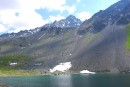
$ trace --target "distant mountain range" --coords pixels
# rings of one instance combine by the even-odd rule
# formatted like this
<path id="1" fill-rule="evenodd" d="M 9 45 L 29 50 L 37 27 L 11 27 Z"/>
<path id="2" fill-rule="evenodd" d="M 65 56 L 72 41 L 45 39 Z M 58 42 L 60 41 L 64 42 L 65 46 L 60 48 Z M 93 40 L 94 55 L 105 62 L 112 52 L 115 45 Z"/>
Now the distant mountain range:
<path id="1" fill-rule="evenodd" d="M 130 1 L 128 0 L 121 0 L 111 6 L 105 10 L 102 10 L 93 15 L 89 20 L 85 20 L 83 23 L 81 21 L 75 17 L 71 15 L 66 18 L 59 21 L 54 21 L 53 23 L 44 25 L 41 27 L 31 30 L 22 31 L 18 33 L 16 33 L 4 34 L 0 36 L 0 54 L 1 56 L 18 54 L 23 55 L 27 55 L 28 57 L 26 58 L 31 58 L 31 61 L 26 61 L 26 62 L 23 66 L 19 66 L 16 68 L 21 69 L 28 69 L 26 70 L 35 69 L 41 69 L 44 71 L 49 72 L 49 69 L 51 69 L 55 66 L 61 63 L 63 64 L 66 62 L 72 63 L 72 67 L 67 71 L 65 72 L 72 73 L 77 73 L 83 70 L 88 70 L 96 72 L 129 72 L 130 70 L 130 34 Z M 9 66 L 9 62 L 18 62 L 18 64 L 24 63 L 21 61 L 9 60 L 5 62 L 5 67 L 9 67 L 11 68 L 13 67 Z"/>
<path id="2" fill-rule="evenodd" d="M 16 36 L 21 37 L 30 35 L 36 33 L 42 29 L 42 30 L 45 29 L 59 28 L 72 27 L 76 27 L 80 26 L 81 22 L 82 24 L 81 20 L 72 15 L 70 15 L 65 19 L 63 19 L 59 21 L 54 21 L 53 23 L 42 25 L 44 26 L 40 27 L 34 29 L 21 31 L 17 33 L 7 33 L 0 36 L 3 37 L 12 37 Z"/>

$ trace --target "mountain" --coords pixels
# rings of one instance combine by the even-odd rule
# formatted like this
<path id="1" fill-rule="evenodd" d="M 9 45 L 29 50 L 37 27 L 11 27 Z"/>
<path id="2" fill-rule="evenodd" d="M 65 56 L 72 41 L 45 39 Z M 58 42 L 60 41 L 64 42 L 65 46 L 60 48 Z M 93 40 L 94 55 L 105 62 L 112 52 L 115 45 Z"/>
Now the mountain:
<path id="1" fill-rule="evenodd" d="M 130 69 L 130 63 L 129 65 L 130 59 L 130 50 L 129 52 L 130 46 L 130 41 L 129 37 L 130 31 L 129 33 L 130 25 L 129 27 L 130 19 L 130 1 L 128 0 L 122 0 L 114 4 L 105 10 L 104 11 L 100 11 L 94 15 L 93 16 L 93 17 L 88 20 L 84 21 L 79 28 L 78 33 L 79 35 L 83 35 L 83 37 L 80 42 L 80 43 L 77 44 L 77 47 L 75 53 L 76 53 L 74 57 L 75 57 L 76 61 L 75 61 L 76 63 L 78 61 L 77 65 L 82 64 L 80 67 L 82 67 L 86 66 L 85 69 L 87 66 L 87 69 L 97 71 L 97 72 L 104 71 L 118 72 L 121 71 L 129 71 Z M 77 67 L 79 67 L 78 65 Z"/>
<path id="2" fill-rule="evenodd" d="M 0 39 L 7 38 L 22 37 L 27 36 L 28 36 L 37 32 L 40 31 L 41 28 L 39 28 L 41 27 L 30 30 L 24 30 L 17 33 L 7 33 L 0 35 L 1 38 Z"/>
<path id="3" fill-rule="evenodd" d="M 98 32 L 105 28 L 107 25 L 111 25 L 115 24 L 120 25 L 125 25 L 129 23 L 130 21 L 130 1 L 128 0 L 122 0 L 114 4 L 105 10 L 103 10 L 105 11 L 101 10 L 97 13 L 94 15 L 93 16 L 91 19 L 85 21 L 80 27 L 80 29 L 85 31 L 87 31 L 85 30 L 90 31 L 94 33 Z"/>
<path id="4" fill-rule="evenodd" d="M 114 4 L 105 10 L 100 11 L 94 15 L 90 19 L 85 21 L 80 25 L 81 21 L 73 16 L 71 15 L 65 19 L 58 21 L 56 21 L 50 24 L 45 25 L 39 28 L 37 28 L 36 32 L 32 34 L 24 35 L 21 37 L 15 37 L 17 36 L 11 38 L 7 37 L 3 39 L 4 35 L 0 37 L 0 55 L 3 57 L 12 59 L 12 56 L 10 58 L 10 55 L 16 55 L 16 54 L 23 55 L 27 55 L 26 59 L 30 59 L 31 60 L 21 61 L 13 60 L 9 60 L 5 62 L 5 67 L 9 67 L 12 68 L 9 64 L 10 61 L 13 62 L 18 62 L 18 64 L 24 64 L 21 66 L 17 66 L 17 69 L 23 69 L 27 70 L 34 69 L 41 69 L 44 71 L 41 73 L 49 73 L 50 68 L 51 72 L 56 70 L 52 70 L 56 65 L 62 66 L 68 64 L 70 68 L 70 64 L 71 62 L 71 67 L 68 73 L 78 73 L 83 70 L 88 70 L 96 72 L 109 72 L 113 73 L 122 72 L 129 72 L 130 70 L 130 15 L 130 1 L 128 0 L 122 0 L 118 2 Z M 17 33 L 16 33 L 15 35 L 22 35 Z M 1 67 L 1 62 L 0 65 Z"/>
<path id="5" fill-rule="evenodd" d="M 58 27 L 77 27 L 82 23 L 81 20 L 72 15 L 70 15 L 65 19 L 63 19 L 59 21 L 55 21 L 51 24 L 47 24 L 43 26 L 45 27 L 55 27 L 53 26 Z"/>
<path id="6" fill-rule="evenodd" d="M 42 25 L 44 26 L 33 29 L 29 30 L 24 30 L 17 33 L 7 33 L 0 36 L 3 38 L 7 38 L 7 37 L 11 38 L 16 37 L 21 37 L 28 36 L 32 34 L 34 34 L 40 31 L 41 30 L 46 30 L 50 31 L 50 29 L 54 31 L 57 31 L 58 33 L 59 28 L 61 30 L 68 27 L 68 28 L 71 27 L 76 27 L 80 26 L 81 22 L 82 24 L 81 20 L 72 15 L 70 15 L 65 19 L 63 19 L 59 21 L 54 21 L 53 23 Z"/>

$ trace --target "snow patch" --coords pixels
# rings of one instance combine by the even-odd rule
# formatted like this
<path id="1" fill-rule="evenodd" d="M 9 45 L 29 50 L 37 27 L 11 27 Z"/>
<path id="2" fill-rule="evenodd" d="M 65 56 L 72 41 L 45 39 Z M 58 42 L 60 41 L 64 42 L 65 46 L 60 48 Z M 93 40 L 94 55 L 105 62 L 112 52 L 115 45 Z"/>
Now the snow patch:
<path id="1" fill-rule="evenodd" d="M 73 54 L 70 53 L 69 55 L 71 56 Z"/>
<path id="2" fill-rule="evenodd" d="M 25 49 L 27 47 L 21 47 L 21 49 Z"/>
<path id="3" fill-rule="evenodd" d="M 52 69 L 50 69 L 50 73 L 51 71 L 52 73 L 56 71 L 59 71 L 64 72 L 68 70 L 72 67 L 71 62 L 67 62 L 65 63 L 61 63 L 58 65 L 57 65 Z"/>
<path id="4" fill-rule="evenodd" d="M 78 37 L 82 37 L 84 36 L 80 36 Z"/>
<path id="5" fill-rule="evenodd" d="M 66 24 L 62 24 L 63 28 L 65 25 Z"/>
<path id="6" fill-rule="evenodd" d="M 97 73 L 93 72 L 87 70 L 83 70 L 79 72 L 82 74 L 95 74 Z"/>
<path id="7" fill-rule="evenodd" d="M 11 66 L 16 65 L 18 64 L 15 62 L 13 63 L 8 64 Z"/>
<path id="8" fill-rule="evenodd" d="M 43 64 L 42 63 L 36 63 L 35 66 L 39 66 Z"/>

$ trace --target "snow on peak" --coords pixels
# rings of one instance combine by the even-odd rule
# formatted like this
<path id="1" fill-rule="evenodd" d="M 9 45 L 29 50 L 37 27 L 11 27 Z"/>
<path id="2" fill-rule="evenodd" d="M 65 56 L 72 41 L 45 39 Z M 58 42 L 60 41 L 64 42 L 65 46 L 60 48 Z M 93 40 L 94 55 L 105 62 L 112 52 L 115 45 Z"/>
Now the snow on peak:
<path id="1" fill-rule="evenodd" d="M 57 21 L 52 22 L 54 23 L 44 25 L 44 27 L 76 27 L 80 25 L 82 23 L 81 20 L 72 15 L 69 16 L 65 19 L 64 19 Z"/>

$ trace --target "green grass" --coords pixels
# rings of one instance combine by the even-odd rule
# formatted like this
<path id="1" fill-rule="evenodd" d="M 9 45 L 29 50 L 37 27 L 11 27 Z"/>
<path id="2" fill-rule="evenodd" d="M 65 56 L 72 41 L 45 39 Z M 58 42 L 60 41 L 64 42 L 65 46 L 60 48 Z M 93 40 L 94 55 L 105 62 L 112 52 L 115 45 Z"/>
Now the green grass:
<path id="1" fill-rule="evenodd" d="M 33 76 L 40 75 L 39 71 L 40 73 L 40 71 L 35 69 L 27 70 L 22 70 L 21 67 L 26 66 L 28 65 L 26 64 L 30 61 L 30 57 L 28 55 L 18 54 L 10 54 L 2 56 L 0 58 L 0 76 Z M 19 64 L 11 66 L 10 63 L 12 62 L 16 62 Z"/>
<path id="2" fill-rule="evenodd" d="M 18 69 L 19 70 L 13 69 L 0 69 L 0 76 L 33 76 L 46 75 L 50 75 L 48 74 L 41 74 L 41 70 L 37 69 L 26 70 L 22 70 Z"/>
<path id="3" fill-rule="evenodd" d="M 27 55 L 19 54 L 10 54 L 2 56 L 0 58 L 0 69 L 17 69 L 25 65 L 26 65 L 26 64 L 29 60 L 30 59 Z M 15 62 L 18 64 L 14 66 L 10 66 L 10 63 L 12 63 Z"/>
<path id="4" fill-rule="evenodd" d="M 31 74 L 29 72 L 21 70 L 8 69 L 0 69 L 0 76 L 30 76 Z"/>
<path id="5" fill-rule="evenodd" d="M 130 50 L 130 22 L 126 27 L 127 36 L 126 41 L 126 49 L 129 50 Z"/>

